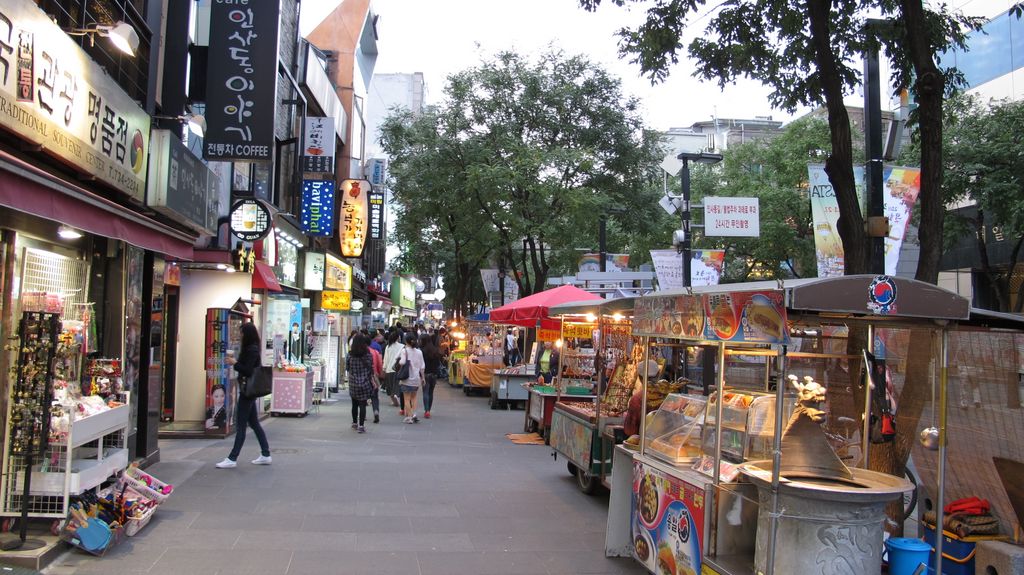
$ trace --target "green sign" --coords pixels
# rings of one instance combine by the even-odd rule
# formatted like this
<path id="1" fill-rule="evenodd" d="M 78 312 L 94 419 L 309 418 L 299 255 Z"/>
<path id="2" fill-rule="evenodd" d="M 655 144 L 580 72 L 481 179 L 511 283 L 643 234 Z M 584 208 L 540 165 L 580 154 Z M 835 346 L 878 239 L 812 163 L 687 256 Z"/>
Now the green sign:
<path id="1" fill-rule="evenodd" d="M 391 299 L 393 303 L 403 308 L 415 310 L 415 287 L 412 281 L 408 279 L 400 277 L 396 277 L 392 279 L 391 294 Z"/>

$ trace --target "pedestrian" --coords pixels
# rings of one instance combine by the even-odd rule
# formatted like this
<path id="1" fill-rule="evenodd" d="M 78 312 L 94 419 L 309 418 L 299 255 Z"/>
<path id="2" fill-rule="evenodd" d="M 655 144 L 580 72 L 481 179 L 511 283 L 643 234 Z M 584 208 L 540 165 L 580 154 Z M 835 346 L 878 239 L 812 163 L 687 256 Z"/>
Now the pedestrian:
<path id="1" fill-rule="evenodd" d="M 380 401 L 379 396 L 380 382 L 383 377 L 383 363 L 382 354 L 371 345 L 368 348 L 372 358 L 373 372 L 372 383 L 373 381 L 373 389 L 370 398 L 374 416 L 373 423 L 379 423 Z"/>
<path id="2" fill-rule="evenodd" d="M 542 348 L 537 355 L 535 372 L 539 376 L 543 376 L 547 385 L 553 385 L 555 377 L 558 375 L 559 351 L 550 341 L 545 341 Z"/>
<path id="3" fill-rule="evenodd" d="M 268 440 L 260 423 L 256 407 L 256 398 L 247 398 L 241 392 L 237 398 L 235 422 L 236 432 L 233 446 L 228 456 L 215 466 L 220 469 L 235 468 L 237 460 L 244 443 L 246 434 L 246 426 L 251 427 L 260 445 L 261 455 L 251 463 L 257 465 L 270 465 L 272 461 Z M 244 385 L 261 364 L 260 345 L 260 337 L 257 329 L 253 323 L 247 322 L 241 325 L 241 350 L 237 360 L 229 356 L 226 360 L 238 374 L 239 388 L 243 389 Z"/>
<path id="4" fill-rule="evenodd" d="M 348 374 L 349 390 L 352 406 L 352 422 L 351 427 L 359 433 L 365 433 L 365 424 L 367 402 L 371 397 L 373 389 L 373 363 L 372 356 L 369 351 L 367 338 L 360 334 L 353 338 L 352 346 L 346 359 L 346 369 Z"/>
<path id="5" fill-rule="evenodd" d="M 423 397 L 424 417 L 428 419 L 431 418 L 431 410 L 433 402 L 433 396 L 437 381 L 441 363 L 441 355 L 440 351 L 434 342 L 433 336 L 425 334 L 420 337 L 420 350 L 423 356 L 424 366 Z"/>
<path id="6" fill-rule="evenodd" d="M 400 333 L 397 329 L 393 329 L 388 333 L 387 342 L 383 359 L 383 363 L 385 372 L 385 380 L 384 384 L 385 392 L 392 402 L 393 406 L 400 406 L 404 401 L 400 401 L 400 392 L 397 380 L 395 367 L 403 346 L 399 339 Z"/>
<path id="7" fill-rule="evenodd" d="M 385 340 L 383 334 L 379 330 L 375 330 L 373 334 L 371 342 L 370 347 L 375 350 L 383 356 L 384 350 Z"/>
<path id="8" fill-rule="evenodd" d="M 422 352 L 416 347 L 417 338 L 415 333 L 411 332 L 405 336 L 405 346 L 400 354 L 399 361 L 399 366 L 409 365 L 408 378 L 398 382 L 404 398 L 404 423 L 418 423 L 419 419 L 416 415 L 416 402 L 419 389 L 424 379 L 424 360 Z"/>
<path id="9" fill-rule="evenodd" d="M 512 328 L 508 328 L 504 344 L 505 357 L 507 358 L 506 364 L 510 366 L 518 365 L 520 361 L 520 355 L 518 345 L 518 339 L 517 335 Z"/>

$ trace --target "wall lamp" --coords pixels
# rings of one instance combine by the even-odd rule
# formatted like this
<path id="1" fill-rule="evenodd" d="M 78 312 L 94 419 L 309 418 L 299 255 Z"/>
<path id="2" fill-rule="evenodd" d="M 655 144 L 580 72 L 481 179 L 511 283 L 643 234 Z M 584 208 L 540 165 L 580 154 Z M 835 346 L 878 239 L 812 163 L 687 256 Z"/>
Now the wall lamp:
<path id="1" fill-rule="evenodd" d="M 94 45 L 94 39 L 96 35 L 109 38 L 112 44 L 121 51 L 131 56 L 135 56 L 140 44 L 140 38 L 134 27 L 123 21 L 119 21 L 112 25 L 106 25 L 98 24 L 91 28 L 79 29 L 73 29 L 66 31 L 68 35 L 77 36 L 83 36 L 88 35 L 90 38 L 90 45 Z"/>
<path id="2" fill-rule="evenodd" d="M 62 225 L 58 227 L 57 235 L 62 238 L 70 240 L 82 238 L 82 233 L 74 228 L 66 225 Z"/>
<path id="3" fill-rule="evenodd" d="M 207 125 L 205 118 L 202 114 L 193 113 L 177 116 L 172 116 L 154 115 L 153 119 L 159 119 L 177 121 L 186 123 L 190 131 L 200 138 L 204 138 Z"/>

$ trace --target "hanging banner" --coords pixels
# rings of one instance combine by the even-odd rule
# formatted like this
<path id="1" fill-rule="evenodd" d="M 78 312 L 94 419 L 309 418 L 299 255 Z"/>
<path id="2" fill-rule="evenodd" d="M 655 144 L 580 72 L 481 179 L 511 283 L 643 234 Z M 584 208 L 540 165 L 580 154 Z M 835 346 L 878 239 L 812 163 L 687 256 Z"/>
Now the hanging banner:
<path id="1" fill-rule="evenodd" d="M 480 272 L 485 292 L 489 295 L 496 294 L 500 297 L 501 290 L 500 285 L 499 269 L 481 269 Z M 519 295 L 519 285 L 507 271 L 504 285 L 505 296 L 504 301 L 506 304 L 517 300 Z"/>
<path id="2" fill-rule="evenodd" d="M 302 191 L 300 221 L 302 230 L 305 235 L 327 237 L 332 236 L 334 231 L 333 221 L 334 213 L 334 182 L 330 180 L 303 180 Z"/>
<path id="3" fill-rule="evenodd" d="M 606 254 L 606 272 L 621 272 L 628 271 L 629 263 L 629 254 Z M 600 253 L 588 253 L 581 256 L 579 262 L 579 271 L 583 272 L 600 271 Z"/>
<path id="4" fill-rule="evenodd" d="M 204 142 L 204 158 L 208 160 L 232 160 L 271 161 L 275 148 L 275 138 L 278 55 L 278 33 L 280 17 L 280 0 L 269 0 L 261 2 L 212 2 L 210 6 L 210 22 L 205 119 L 207 126 Z"/>
<path id="5" fill-rule="evenodd" d="M 833 188 L 824 169 L 824 165 L 809 163 L 808 168 L 810 198 L 815 235 L 815 243 L 819 277 L 833 277 L 843 275 L 844 267 L 843 249 L 838 230 L 839 209 Z M 913 209 L 920 191 L 920 169 L 885 165 L 883 172 L 884 213 L 889 219 L 890 233 L 885 239 L 885 275 L 895 275 L 901 249 Z M 854 174 L 858 196 L 864 198 L 865 183 L 863 166 L 854 166 Z"/>
<path id="6" fill-rule="evenodd" d="M 704 197 L 704 235 L 710 237 L 759 237 L 759 198 L 713 197 Z"/>
<path id="7" fill-rule="evenodd" d="M 593 323 L 581 324 L 575 324 L 565 323 L 562 328 L 562 336 L 567 339 L 590 339 L 593 337 L 593 333 L 597 326 Z"/>
<path id="8" fill-rule="evenodd" d="M 341 187 L 342 203 L 339 227 L 341 254 L 345 257 L 360 257 L 363 251 L 368 227 L 368 202 L 367 197 L 372 188 L 371 184 L 365 180 L 357 180 L 349 179 L 342 182 Z"/>
<path id="9" fill-rule="evenodd" d="M 718 285 L 724 269 L 724 262 L 725 254 L 724 250 L 692 250 L 691 269 L 691 286 L 697 286 Z M 650 250 L 651 257 L 653 262 L 658 280 L 659 287 L 658 291 L 678 290 L 683 288 L 682 275 L 682 256 L 677 250 L 671 249 L 664 250 Z"/>
<path id="10" fill-rule="evenodd" d="M 372 191 L 368 196 L 369 208 L 370 213 L 369 220 L 369 238 L 379 240 L 384 238 L 384 201 L 385 197 L 383 192 Z"/>
<path id="11" fill-rule="evenodd" d="M 334 173 L 335 139 L 334 119 L 330 117 L 307 117 L 305 121 L 304 140 L 302 163 L 302 172 L 329 173 Z"/>

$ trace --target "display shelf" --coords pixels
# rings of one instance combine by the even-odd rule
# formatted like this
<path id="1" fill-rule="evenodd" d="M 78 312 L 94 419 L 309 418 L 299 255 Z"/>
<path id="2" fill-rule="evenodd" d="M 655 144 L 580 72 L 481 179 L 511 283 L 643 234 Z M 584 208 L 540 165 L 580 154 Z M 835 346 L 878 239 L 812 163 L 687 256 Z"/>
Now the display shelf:
<path id="1" fill-rule="evenodd" d="M 117 431 L 127 426 L 130 413 L 130 405 L 126 402 L 125 404 L 81 419 L 76 419 L 73 423 L 71 438 L 71 448 L 76 448 Z M 66 446 L 66 442 L 52 442 L 52 444 Z"/>
<path id="2" fill-rule="evenodd" d="M 84 448 L 77 454 L 85 457 L 70 460 L 68 479 L 68 494 L 76 495 L 100 485 L 109 477 L 127 466 L 128 462 L 128 450 L 124 448 L 109 449 L 104 454 L 103 458 L 89 458 L 97 451 Z M 32 472 L 31 495 L 38 496 L 58 496 L 64 494 L 65 484 L 65 472 L 49 472 L 37 471 L 38 465 Z"/>
<path id="3" fill-rule="evenodd" d="M 676 464 L 691 462 L 699 456 L 701 451 L 701 433 L 705 418 L 705 410 L 708 402 L 704 397 L 679 394 L 668 394 L 645 431 L 645 446 L 651 455 L 669 463 Z"/>
<path id="4" fill-rule="evenodd" d="M 774 423 L 775 395 L 762 392 L 740 392 L 726 391 L 722 409 L 722 453 L 735 463 L 740 463 L 747 460 L 770 458 L 771 445 L 774 434 Z M 705 419 L 701 441 L 703 452 L 712 456 L 714 452 L 718 393 L 711 394 L 707 403 Z M 784 407 L 784 420 L 788 420 L 793 408 L 794 400 L 793 396 L 787 395 Z"/>

